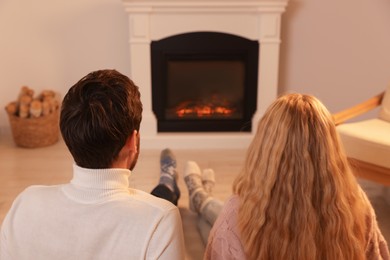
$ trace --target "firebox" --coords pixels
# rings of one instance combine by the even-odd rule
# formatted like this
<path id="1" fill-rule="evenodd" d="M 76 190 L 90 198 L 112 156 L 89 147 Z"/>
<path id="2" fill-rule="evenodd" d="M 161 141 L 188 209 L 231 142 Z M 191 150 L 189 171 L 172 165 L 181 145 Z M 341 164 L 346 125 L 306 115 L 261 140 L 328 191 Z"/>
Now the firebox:
<path id="1" fill-rule="evenodd" d="M 216 32 L 192 32 L 171 36 L 151 43 L 152 85 L 152 109 L 156 116 L 158 132 L 235 132 L 239 131 L 250 132 L 252 117 L 256 110 L 257 98 L 257 91 L 259 43 L 236 35 Z"/>

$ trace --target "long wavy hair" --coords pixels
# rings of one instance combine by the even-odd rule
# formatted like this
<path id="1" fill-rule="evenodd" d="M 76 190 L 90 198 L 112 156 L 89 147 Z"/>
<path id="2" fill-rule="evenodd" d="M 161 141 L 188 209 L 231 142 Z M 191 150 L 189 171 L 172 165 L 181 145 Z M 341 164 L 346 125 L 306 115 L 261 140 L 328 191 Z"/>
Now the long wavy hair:
<path id="1" fill-rule="evenodd" d="M 240 205 L 238 213 L 240 235 L 248 259 L 338 259 L 365 259 L 366 238 L 365 233 L 368 208 L 364 195 L 352 173 L 342 147 L 331 115 L 321 102 L 313 96 L 298 94 L 287 94 L 278 98 L 268 109 L 259 123 L 257 132 L 247 152 L 246 161 L 242 171 L 233 183 L 233 190 L 240 198 Z"/>

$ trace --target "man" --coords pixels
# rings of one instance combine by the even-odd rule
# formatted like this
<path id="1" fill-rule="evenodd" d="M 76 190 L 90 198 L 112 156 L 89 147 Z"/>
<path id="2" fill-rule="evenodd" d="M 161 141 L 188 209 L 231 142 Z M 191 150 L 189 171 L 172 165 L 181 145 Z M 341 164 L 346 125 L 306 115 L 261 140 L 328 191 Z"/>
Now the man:
<path id="1" fill-rule="evenodd" d="M 128 188 L 128 180 L 132 170 L 136 164 L 139 152 L 140 136 L 139 132 L 142 109 L 138 87 L 127 77 L 114 70 L 101 70 L 90 73 L 73 86 L 64 97 L 61 110 L 60 127 L 63 138 L 74 159 L 72 180 L 67 184 L 52 186 L 33 186 L 28 188 L 16 198 L 2 225 L 0 255 L 2 259 L 159 259 L 184 259 L 184 243 L 181 219 L 178 209 L 172 203 L 141 191 Z"/>

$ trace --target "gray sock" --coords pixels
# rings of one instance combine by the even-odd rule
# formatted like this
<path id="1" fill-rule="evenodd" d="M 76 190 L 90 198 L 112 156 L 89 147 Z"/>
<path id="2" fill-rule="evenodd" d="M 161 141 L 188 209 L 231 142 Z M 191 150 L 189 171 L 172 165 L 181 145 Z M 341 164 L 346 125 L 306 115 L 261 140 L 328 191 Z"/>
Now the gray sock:
<path id="1" fill-rule="evenodd" d="M 160 164 L 161 168 L 159 184 L 162 184 L 166 186 L 173 191 L 177 193 L 177 188 L 178 190 L 176 183 L 177 174 L 176 167 L 176 159 L 174 155 L 170 149 L 165 149 L 161 152 L 160 159 Z"/>
<path id="2" fill-rule="evenodd" d="M 200 211 L 205 202 L 211 198 L 208 193 L 204 190 L 201 176 L 200 169 L 196 162 L 192 161 L 188 161 L 185 168 L 184 173 L 184 180 L 188 189 L 189 195 L 189 200 L 190 210 L 200 213 Z"/>

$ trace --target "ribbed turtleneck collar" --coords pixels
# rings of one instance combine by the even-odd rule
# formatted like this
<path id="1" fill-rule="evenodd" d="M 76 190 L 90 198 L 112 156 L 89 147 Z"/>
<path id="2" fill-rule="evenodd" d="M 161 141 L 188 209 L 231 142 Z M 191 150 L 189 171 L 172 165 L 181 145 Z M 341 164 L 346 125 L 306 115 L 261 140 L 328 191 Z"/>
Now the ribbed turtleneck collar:
<path id="1" fill-rule="evenodd" d="M 84 203 L 95 203 L 109 199 L 113 196 L 124 195 L 129 195 L 129 178 L 131 174 L 131 171 L 126 169 L 113 168 L 103 169 L 89 169 L 80 167 L 75 164 L 73 166 L 73 177 L 70 183 L 64 186 L 62 190 L 71 199 Z"/>
<path id="2" fill-rule="evenodd" d="M 101 189 L 105 190 L 110 189 L 120 189 L 124 188 L 127 189 L 129 185 L 129 178 L 132 171 L 125 169 L 114 168 L 100 169 L 92 169 L 84 168 L 77 166 L 75 163 L 73 166 L 73 178 L 70 183 L 80 188 Z"/>

